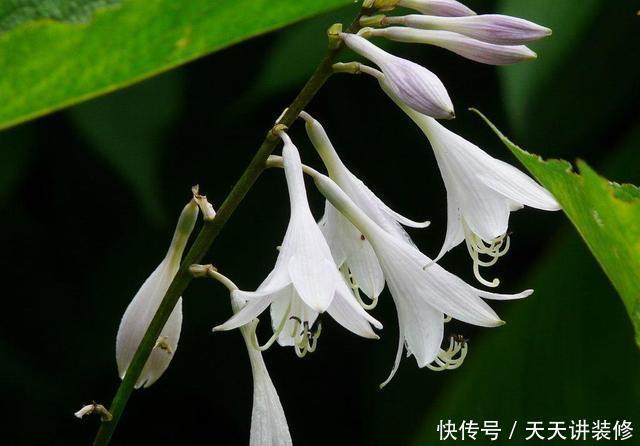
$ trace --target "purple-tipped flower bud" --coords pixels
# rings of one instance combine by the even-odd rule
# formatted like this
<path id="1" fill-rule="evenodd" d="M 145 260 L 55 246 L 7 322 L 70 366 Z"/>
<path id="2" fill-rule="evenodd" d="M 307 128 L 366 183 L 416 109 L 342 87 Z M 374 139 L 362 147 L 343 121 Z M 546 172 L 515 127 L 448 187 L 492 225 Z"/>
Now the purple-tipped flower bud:
<path id="1" fill-rule="evenodd" d="M 462 17 L 438 17 L 415 14 L 405 16 L 385 17 L 383 24 L 404 25 L 409 27 L 433 30 L 442 30 L 456 32 L 475 39 L 490 43 L 501 45 L 517 45 L 539 39 L 548 36 L 552 33 L 551 29 L 539 25 L 523 19 L 504 15 L 492 14 Z"/>
<path id="2" fill-rule="evenodd" d="M 468 16 L 475 15 L 475 12 L 464 5 L 454 0 L 400 0 L 397 5 L 416 10 L 424 14 L 439 16 Z"/>
<path id="3" fill-rule="evenodd" d="M 455 32 L 435 30 L 423 30 L 411 28 L 395 27 L 381 29 L 364 29 L 361 33 L 367 36 L 381 36 L 395 41 L 413 43 L 422 43 L 437 46 L 451 51 L 461 56 L 477 62 L 493 65 L 507 65 L 537 58 L 537 54 L 524 45 L 513 46 L 509 45 L 496 45 L 471 38 Z"/>
<path id="4" fill-rule="evenodd" d="M 379 81 L 383 83 L 411 108 L 419 112 L 438 119 L 452 119 L 455 115 L 452 102 L 444 85 L 436 75 L 424 67 L 412 62 L 387 53 L 362 37 L 352 34 L 342 33 L 341 37 L 347 46 L 357 53 L 375 63 L 381 69 L 382 74 L 372 69 L 370 73 L 377 77 Z"/>

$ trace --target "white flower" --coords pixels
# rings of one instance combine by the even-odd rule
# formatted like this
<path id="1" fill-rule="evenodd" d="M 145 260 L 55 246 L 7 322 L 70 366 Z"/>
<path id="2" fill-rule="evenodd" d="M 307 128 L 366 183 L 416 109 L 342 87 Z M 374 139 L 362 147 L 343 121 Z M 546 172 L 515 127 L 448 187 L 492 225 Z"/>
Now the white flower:
<path id="1" fill-rule="evenodd" d="M 375 36 L 384 37 L 391 40 L 410 43 L 420 43 L 434 45 L 451 51 L 461 56 L 477 62 L 493 65 L 507 65 L 537 58 L 537 54 L 524 45 L 497 45 L 472 38 L 456 32 L 436 30 L 427 30 L 392 26 L 392 27 L 376 29 L 370 28 L 363 28 L 358 34 L 366 37 Z"/>
<path id="2" fill-rule="evenodd" d="M 348 47 L 359 54 L 375 63 L 383 72 L 379 73 L 375 70 L 368 73 L 375 76 L 389 88 L 409 106 L 420 112 L 436 118 L 450 119 L 455 116 L 453 105 L 445 87 L 437 76 L 427 69 L 413 62 L 391 55 L 360 36 L 341 32 L 340 36 Z"/>
<path id="3" fill-rule="evenodd" d="M 251 366 L 253 379 L 253 404 L 250 435 L 250 446 L 286 446 L 293 445 L 283 408 L 274 385 L 270 377 L 261 352 L 253 346 L 253 332 L 250 323 L 239 328 L 247 349 Z M 216 271 L 209 269 L 208 274 L 226 286 L 231 293 L 237 290 L 237 286 L 229 279 Z M 245 302 L 232 294 L 231 303 L 234 314 L 238 313 L 245 306 Z M 252 323 L 257 324 L 257 319 Z"/>
<path id="4" fill-rule="evenodd" d="M 116 357 L 120 378 L 124 378 L 125 374 L 134 355 L 163 298 L 179 268 L 183 252 L 198 216 L 198 206 L 195 199 L 186 205 L 181 214 L 172 240 L 168 251 L 164 259 L 143 284 L 125 311 L 119 327 L 116 343 Z M 182 299 L 180 298 L 168 319 L 134 387 L 147 387 L 154 383 L 167 368 L 176 350 L 180 335 L 182 320 Z"/>
<path id="5" fill-rule="evenodd" d="M 492 157 L 475 145 L 447 129 L 432 118 L 418 113 L 406 106 L 388 90 L 384 90 L 396 103 L 420 128 L 430 141 L 447 191 L 447 229 L 444 243 L 434 262 L 439 260 L 447 252 L 465 240 L 468 250 L 473 261 L 474 274 L 479 281 L 487 286 L 496 286 L 500 283 L 498 279 L 489 282 L 482 278 L 479 272 L 479 266 L 491 266 L 509 250 L 509 239 L 507 232 L 510 213 L 525 206 L 552 211 L 559 210 L 560 206 L 551 193 L 515 167 Z M 481 260 L 480 255 L 488 256 L 490 260 Z"/>
<path id="6" fill-rule="evenodd" d="M 337 265 L 346 267 L 349 271 L 343 270 L 346 275 L 350 272 L 354 284 L 373 300 L 373 307 L 384 286 L 384 277 L 378 261 L 366 237 L 357 229 L 327 201 L 324 218 L 319 222 Z M 393 211 L 380 200 L 365 184 L 349 171 L 340 159 L 321 124 L 307 113 L 303 111 L 300 115 L 306 122 L 307 134 L 325 164 L 329 175 L 342 189 L 367 215 L 387 232 L 409 242 L 410 238 L 401 225 L 419 228 L 427 227 L 429 222 L 414 222 Z M 367 309 L 372 308 L 361 302 Z"/>
<path id="7" fill-rule="evenodd" d="M 355 334 L 369 338 L 378 339 L 370 324 L 382 329 L 381 324 L 365 312 L 352 295 L 348 285 L 340 274 L 333 260 L 331 252 L 310 211 L 305 190 L 301 163 L 298 151 L 286 134 L 279 133 L 284 142 L 283 155 L 284 165 L 291 205 L 291 218 L 273 270 L 255 292 L 234 291 L 233 296 L 247 301 L 246 305 L 226 322 L 213 330 L 228 330 L 245 325 L 270 306 L 274 335 L 261 349 L 268 348 L 277 338 L 279 345 L 294 345 L 297 355 L 302 356 L 315 348 L 320 326 L 315 324 L 319 314 L 327 311 L 336 321 Z"/>
<path id="8" fill-rule="evenodd" d="M 481 298 L 502 300 L 522 298 L 532 294 L 532 289 L 513 295 L 492 293 L 474 288 L 436 264 L 418 250 L 415 246 L 388 233 L 379 226 L 360 209 L 329 177 L 315 173 L 314 180 L 321 193 L 367 237 L 378 258 L 397 309 L 399 322 L 399 343 L 395 363 L 390 376 L 382 385 L 383 387 L 392 378 L 399 364 L 405 344 L 408 354 L 414 354 L 419 367 L 424 367 L 434 362 L 442 368 L 455 368 L 461 361 L 452 358 L 452 352 L 462 348 L 452 346 L 447 351 L 441 349 L 445 314 L 464 322 L 480 326 L 493 327 L 503 324 L 499 317 Z M 428 268 L 423 267 L 430 264 Z"/>
<path id="9" fill-rule="evenodd" d="M 497 14 L 491 14 L 461 17 L 439 17 L 416 14 L 386 17 L 381 21 L 385 25 L 402 25 L 414 28 L 450 31 L 461 34 L 474 39 L 498 45 L 518 45 L 548 36 L 552 33 L 550 29 L 520 18 Z"/>
<path id="10" fill-rule="evenodd" d="M 464 5 L 454 0 L 400 0 L 397 5 L 416 10 L 425 14 L 440 16 L 466 16 L 475 15 L 475 12 Z"/>

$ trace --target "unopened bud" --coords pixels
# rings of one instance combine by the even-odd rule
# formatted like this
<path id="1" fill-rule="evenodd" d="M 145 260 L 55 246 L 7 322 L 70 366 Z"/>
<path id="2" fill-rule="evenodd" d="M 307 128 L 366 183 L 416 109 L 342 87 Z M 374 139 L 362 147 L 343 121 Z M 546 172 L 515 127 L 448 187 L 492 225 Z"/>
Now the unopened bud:
<path id="1" fill-rule="evenodd" d="M 385 24 L 402 25 L 414 28 L 451 31 L 482 41 L 499 45 L 517 45 L 536 40 L 551 35 L 550 29 L 526 20 L 510 16 L 494 14 L 460 17 L 440 17 L 414 14 L 405 16 L 387 17 L 384 22 Z"/>
<path id="2" fill-rule="evenodd" d="M 120 378 L 124 377 L 135 353 L 170 285 L 179 269 L 183 253 L 190 235 L 196 223 L 199 211 L 198 204 L 192 199 L 184 208 L 178 221 L 168 252 L 163 260 L 143 284 L 127 308 L 120 323 L 116 343 L 116 357 Z M 180 298 L 171 313 L 160 334 L 164 348 L 157 348 L 152 351 L 134 387 L 147 387 L 154 383 L 163 373 L 169 365 L 178 344 L 181 330 L 182 318 L 182 299 Z"/>
<path id="3" fill-rule="evenodd" d="M 419 112 L 435 118 L 444 119 L 450 119 L 455 116 L 453 105 L 446 89 L 438 77 L 426 68 L 407 60 L 392 55 L 379 48 L 361 36 L 343 33 L 342 38 L 347 46 L 356 52 L 372 61 L 382 70 L 382 74 L 373 72 L 381 84 L 385 85 L 397 96 L 410 107 Z M 364 33 L 373 33 L 379 30 L 369 28 L 361 30 Z M 366 71 L 361 67 L 362 71 L 371 74 L 371 70 Z"/>
<path id="4" fill-rule="evenodd" d="M 454 0 L 399 0 L 397 5 L 416 10 L 424 14 L 439 16 L 466 16 L 475 15 L 475 12 L 461 3 Z"/>
<path id="5" fill-rule="evenodd" d="M 368 34 L 372 36 L 379 36 L 400 42 L 429 44 L 443 48 L 474 61 L 492 65 L 507 65 L 537 58 L 537 54 L 524 45 L 496 45 L 471 38 L 455 32 L 435 30 L 427 30 L 399 27 L 389 27 L 381 29 L 368 29 Z"/>

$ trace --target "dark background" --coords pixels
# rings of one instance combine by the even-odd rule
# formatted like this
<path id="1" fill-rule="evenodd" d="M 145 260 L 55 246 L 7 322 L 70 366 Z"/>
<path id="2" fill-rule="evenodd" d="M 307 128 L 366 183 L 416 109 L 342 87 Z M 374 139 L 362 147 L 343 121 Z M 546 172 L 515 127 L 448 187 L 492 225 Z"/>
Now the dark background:
<path id="1" fill-rule="evenodd" d="M 77 420 L 72 413 L 93 400 L 108 404 L 118 384 L 114 354 L 117 325 L 132 296 L 165 254 L 177 217 L 196 182 L 217 207 L 249 161 L 265 133 L 323 54 L 323 30 L 335 21 L 349 21 L 356 6 L 236 46 L 127 89 L 0 133 L 0 193 L 3 300 L 0 322 L 0 444 L 89 445 L 99 422 L 93 417 Z M 524 301 L 491 304 L 508 324 L 498 329 L 481 329 L 463 324 L 447 327 L 470 338 L 470 353 L 462 369 L 443 373 L 417 369 L 414 358 L 404 359 L 395 380 L 381 392 L 376 386 L 388 375 L 395 354 L 397 330 L 395 310 L 386 291 L 373 314 L 386 325 L 381 341 L 359 339 L 327 319 L 317 352 L 299 360 L 290 349 L 274 347 L 264 354 L 287 416 L 294 443 L 304 445 L 347 444 L 437 444 L 437 420 L 498 420 L 507 432 L 513 421 L 628 420 L 638 423 L 640 358 L 622 302 L 563 214 L 526 209 L 511 215 L 512 250 L 486 277 L 501 277 L 503 293 L 534 287 L 537 293 Z M 517 1 L 468 3 L 478 12 L 508 11 L 554 28 L 554 36 L 535 46 L 540 60 L 519 67 L 485 67 L 436 48 L 413 45 L 389 46 L 397 54 L 428 66 L 445 81 L 459 117 L 446 125 L 501 159 L 516 162 L 495 136 L 467 107 L 478 107 L 521 146 L 547 157 L 582 158 L 612 180 L 640 183 L 639 59 L 640 19 L 636 1 Z M 238 332 L 212 334 L 210 329 L 231 315 L 227 292 L 215 283 L 194 282 L 184 295 L 184 322 L 179 349 L 169 369 L 152 388 L 134 392 L 112 444 L 248 444 L 252 383 L 245 348 Z M 422 134 L 367 77 L 335 76 L 307 109 L 323 123 L 346 164 L 390 205 L 411 218 L 432 220 L 431 229 L 410 232 L 422 250 L 433 257 L 442 243 L 446 223 L 444 188 L 430 149 Z M 288 200 L 281 170 L 266 171 L 224 230 L 207 258 L 243 288 L 254 289 L 272 267 L 288 220 Z M 444 267 L 473 283 L 470 261 L 462 245 L 443 259 Z M 299 123 L 290 130 L 305 162 L 320 167 Z M 318 218 L 322 209 L 322 199 L 309 183 L 308 192 Z M 523 429 L 512 443 L 523 442 Z"/>

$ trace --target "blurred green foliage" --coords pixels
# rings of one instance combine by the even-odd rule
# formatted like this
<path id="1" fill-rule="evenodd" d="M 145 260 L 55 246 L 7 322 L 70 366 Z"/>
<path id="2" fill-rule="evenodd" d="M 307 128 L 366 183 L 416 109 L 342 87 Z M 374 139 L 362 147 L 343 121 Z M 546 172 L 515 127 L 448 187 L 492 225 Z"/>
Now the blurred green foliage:
<path id="1" fill-rule="evenodd" d="M 156 192 L 159 186 L 159 166 L 166 151 L 166 142 L 170 125 L 182 113 L 183 89 L 182 79 L 179 72 L 170 72 L 146 82 L 132 87 L 126 92 L 120 91 L 81 105 L 71 110 L 71 116 L 78 128 L 79 132 L 87 138 L 90 147 L 98 151 L 133 187 L 139 196 L 141 204 L 155 221 L 164 217 L 164 206 Z"/>
<path id="2" fill-rule="evenodd" d="M 11 283 L 0 318 L 0 410 L 10 415 L 2 426 L 3 445 L 87 445 L 96 431 L 97 419 L 76 420 L 71 414 L 88 401 L 108 402 L 118 383 L 114 355 L 115 334 L 124 308 L 167 249 L 175 218 L 190 195 L 190 186 L 198 182 L 214 205 L 219 205 L 257 147 L 267 128 L 297 91 L 305 70 L 286 70 L 289 64 L 311 67 L 322 50 L 322 30 L 334 21 L 348 21 L 355 11 L 353 6 L 232 47 L 120 92 L 0 133 L 0 209 L 2 213 L 3 279 Z M 469 355 L 463 368 L 442 374 L 416 368 L 414 358 L 404 359 L 395 380 L 381 392 L 376 387 L 388 374 L 396 348 L 396 313 L 386 292 L 373 314 L 386 325 L 379 341 L 362 341 L 326 319 L 317 351 L 300 361 L 289 349 L 272 348 L 264 355 L 285 409 L 295 444 L 436 444 L 439 419 L 512 420 L 629 419 L 637 426 L 639 356 L 622 302 L 580 239 L 559 214 L 524 209 L 511 216 L 512 249 L 493 270 L 507 293 L 534 287 L 535 295 L 523 301 L 492 304 L 508 325 L 493 330 L 452 323 L 448 329 L 471 338 Z M 520 14 L 555 28 L 538 61 L 516 67 L 496 68 L 475 64 L 436 48 L 399 45 L 393 52 L 429 67 L 443 79 L 459 111 L 474 106 L 486 112 L 517 143 L 547 157 L 581 158 L 612 180 L 639 184 L 640 88 L 636 80 L 640 59 L 635 56 L 637 36 L 626 2 L 584 2 L 584 11 L 572 1 L 513 1 L 510 6 L 528 5 Z M 175 360 L 160 381 L 149 389 L 135 392 L 112 444 L 247 444 L 251 405 L 251 375 L 240 333 L 211 333 L 210 328 L 230 316 L 227 292 L 211 283 L 195 282 L 184 295 L 184 327 Z M 432 219 L 431 229 L 411 232 L 417 244 L 428 255 L 438 250 L 446 227 L 445 193 L 433 156 L 423 136 L 370 80 L 356 75 L 333 78 L 308 109 L 325 126 L 346 164 L 392 207 L 412 217 Z M 244 288 L 256 287 L 273 265 L 289 213 L 283 176 L 276 170 L 266 172 L 226 227 L 207 258 Z M 473 114 L 461 112 L 448 126 L 503 160 L 516 161 Z M 0 48 L 18 32 L 82 32 L 88 25 L 37 22 L 0 36 Z M 473 282 L 467 253 L 461 247 L 441 261 L 447 269 Z M 194 31 L 208 25 L 238 2 L 208 2 L 211 9 L 192 17 Z M 321 167 L 300 126 L 295 124 L 290 131 L 306 163 Z M 245 2 L 230 28 L 241 33 L 256 9 L 277 2 Z M 532 80 L 556 46 L 564 48 L 542 83 L 516 80 L 516 71 Z M 78 48 L 78 56 L 127 50 L 111 27 L 112 38 L 97 53 Z M 131 67 L 131 59 L 114 57 L 112 65 L 100 68 L 107 74 Z M 468 1 L 477 12 L 497 12 L 492 1 Z M 129 39 L 137 41 L 151 35 L 128 22 Z M 314 214 L 322 213 L 322 198 L 308 187 Z M 30 56 L 65 65 L 74 62 L 53 59 L 40 48 Z M 173 4 L 168 22 L 186 26 Z M 84 83 L 86 78 L 65 73 L 66 84 Z M 327 3 L 302 1 L 285 3 L 297 8 Z M 158 45 L 173 46 L 176 34 L 171 31 Z M 77 73 L 99 70 L 90 58 Z M 132 9 L 163 3 L 130 1 Z M 235 105 L 251 92 L 251 107 Z M 2 104 L 17 105 L 5 89 Z M 107 18 L 125 7 L 97 12 Z M 201 2 L 180 2 L 189 12 Z M 287 62 L 284 48 L 292 48 L 294 56 Z M 188 48 L 175 56 L 187 60 Z M 530 99 L 515 107 L 517 97 Z M 8 54 L 0 52 L 3 68 Z M 36 84 L 34 94 L 47 90 Z"/>

